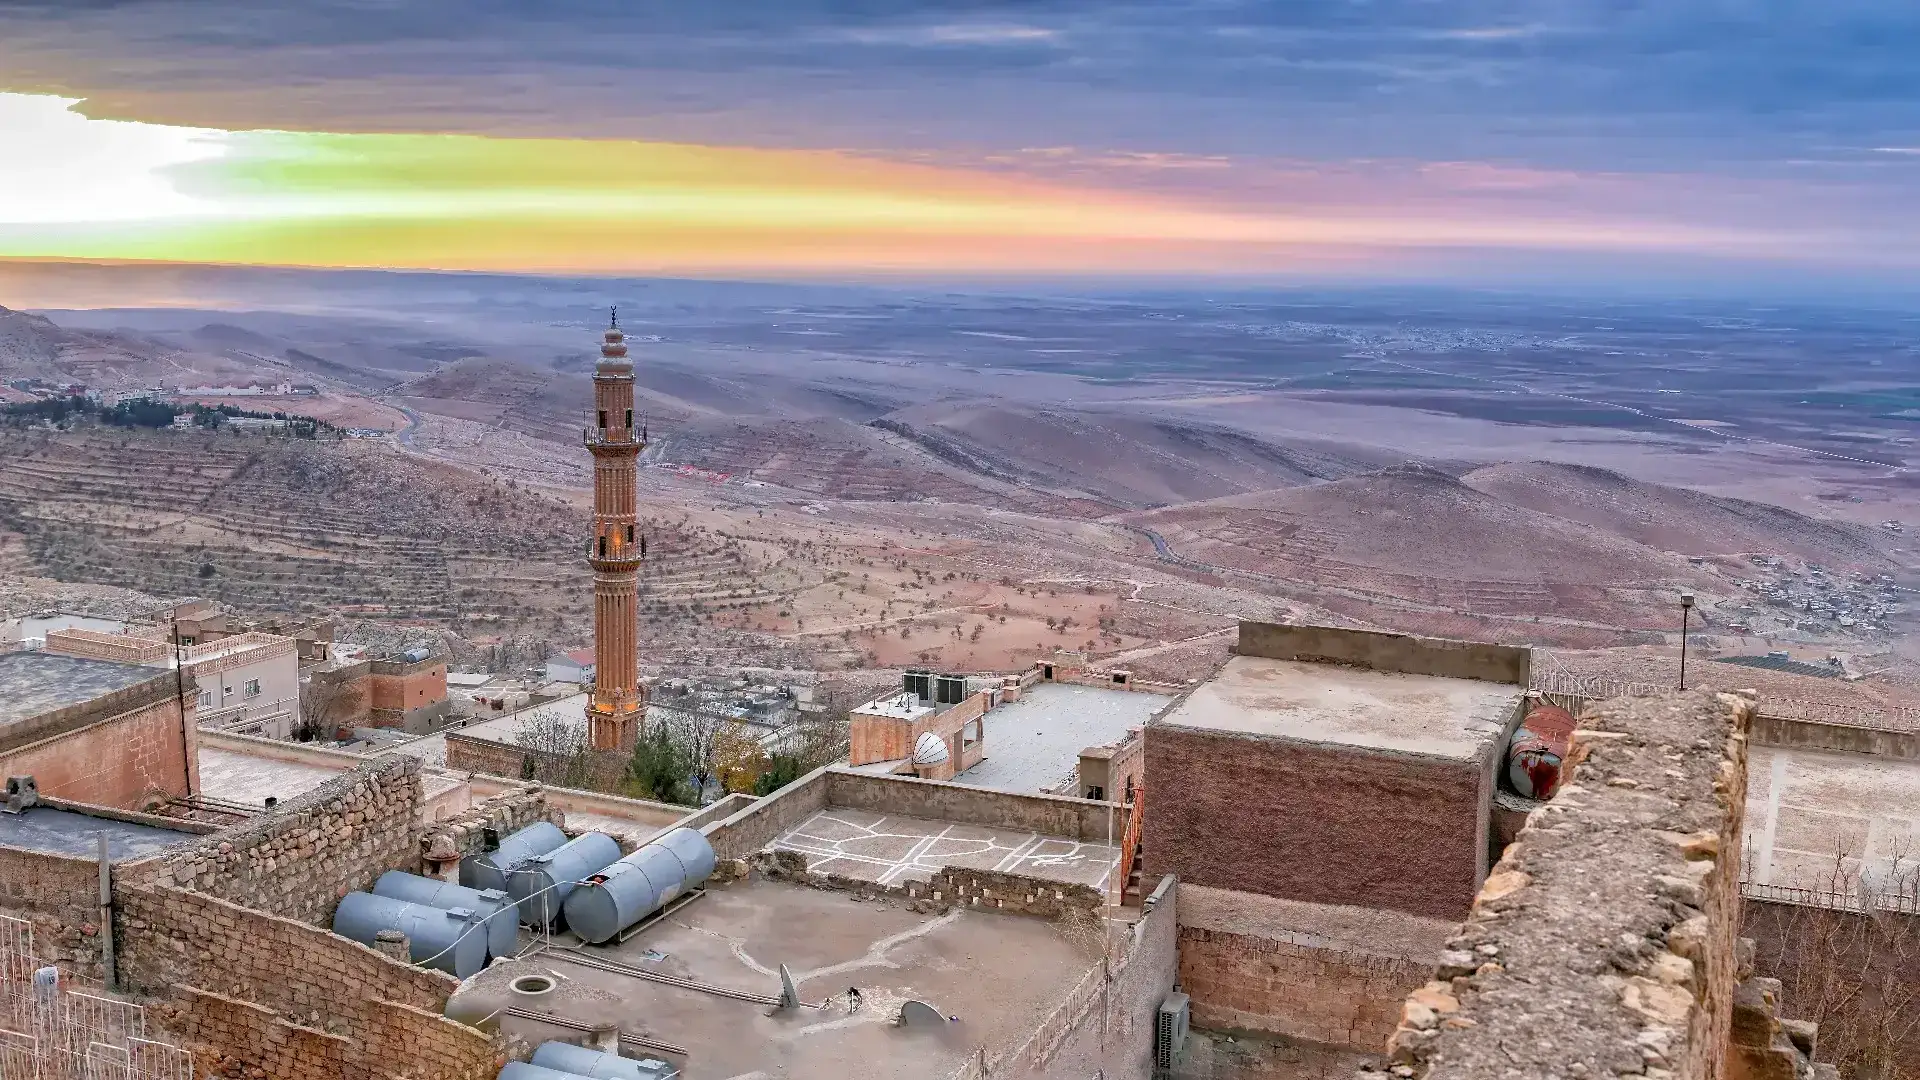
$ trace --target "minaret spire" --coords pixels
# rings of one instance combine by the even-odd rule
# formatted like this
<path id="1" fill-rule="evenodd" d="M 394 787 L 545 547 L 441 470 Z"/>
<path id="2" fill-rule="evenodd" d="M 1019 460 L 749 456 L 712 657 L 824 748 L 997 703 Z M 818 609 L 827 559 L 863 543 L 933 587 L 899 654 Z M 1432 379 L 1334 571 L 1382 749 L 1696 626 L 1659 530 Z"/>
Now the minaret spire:
<path id="1" fill-rule="evenodd" d="M 617 326 L 617 307 L 612 310 L 594 376 L 595 423 L 585 431 L 584 440 L 594 459 L 594 521 L 587 556 L 594 573 L 596 680 L 586 712 L 591 749 L 630 751 L 636 742 L 646 703 L 637 672 L 638 569 L 645 552 L 645 538 L 637 530 L 637 459 L 646 438 L 634 428 L 634 371 L 622 333 Z"/>

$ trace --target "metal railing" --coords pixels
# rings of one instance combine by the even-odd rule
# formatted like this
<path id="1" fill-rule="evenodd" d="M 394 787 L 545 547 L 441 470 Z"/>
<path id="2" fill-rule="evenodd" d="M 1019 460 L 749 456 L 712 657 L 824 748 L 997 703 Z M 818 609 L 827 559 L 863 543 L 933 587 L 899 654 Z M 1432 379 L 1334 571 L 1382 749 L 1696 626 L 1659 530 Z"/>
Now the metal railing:
<path id="1" fill-rule="evenodd" d="M 1920 894 L 1910 890 L 1892 892 L 1856 889 L 1844 887 L 1815 889 L 1742 882 L 1739 889 L 1744 898 L 1769 902 L 1865 914 L 1886 913 L 1920 915 Z"/>
<path id="2" fill-rule="evenodd" d="M 1134 866 L 1135 854 L 1139 844 L 1144 815 L 1144 784 L 1136 785 L 1127 825 L 1123 834 L 1122 845 L 1117 872 L 1117 894 L 1123 902 Z"/>
<path id="3" fill-rule="evenodd" d="M 67 971 L 59 969 L 35 955 L 31 925 L 24 920 L 0 915 L 0 1078 L 28 1080 L 194 1080 L 192 1055 L 177 1047 L 147 1037 L 145 1009 L 140 1005 L 110 997 Z"/>

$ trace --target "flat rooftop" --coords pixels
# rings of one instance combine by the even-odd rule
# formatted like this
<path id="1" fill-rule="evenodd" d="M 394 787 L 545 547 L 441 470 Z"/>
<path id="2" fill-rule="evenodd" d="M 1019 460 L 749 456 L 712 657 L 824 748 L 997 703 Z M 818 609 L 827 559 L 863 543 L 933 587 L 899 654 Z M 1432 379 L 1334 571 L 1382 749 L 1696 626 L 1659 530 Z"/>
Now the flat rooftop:
<path id="1" fill-rule="evenodd" d="M 1055 791 L 1074 777 L 1081 749 L 1120 742 L 1130 728 L 1140 727 L 1173 699 L 1163 695 L 1044 681 L 1022 692 L 1019 699 L 988 712 L 982 722 L 985 756 L 981 762 L 952 778 L 958 783 L 1026 794 Z"/>
<path id="2" fill-rule="evenodd" d="M 586 947 L 588 956 L 683 979 L 768 996 L 779 995 L 779 965 L 788 965 L 803 1003 L 826 1006 L 788 1011 L 566 962 L 560 950 L 494 966 L 476 977 L 476 987 L 496 993 L 519 974 L 559 974 L 558 989 L 529 1003 L 532 1009 L 590 1023 L 615 1023 L 626 1031 L 688 1048 L 685 1056 L 656 1054 L 680 1067 L 686 1080 L 776 1080 L 857 1077 L 867 1080 L 922 1080 L 951 1076 L 984 1046 L 996 1054 L 1021 1042 L 1100 961 L 1041 919 L 963 911 L 926 916 L 887 899 L 857 901 L 848 893 L 756 880 L 716 887 L 620 946 Z M 922 999 L 959 1022 L 930 1030 L 895 1027 L 900 1004 Z M 511 1016 L 502 1025 L 535 1043 L 573 1032 Z M 849 1012 L 848 986 L 861 989 L 862 1006 Z"/>
<path id="3" fill-rule="evenodd" d="M 1118 831 L 1124 829 L 1125 819 L 1116 820 L 1116 843 L 1084 842 L 1010 829 L 878 813 L 842 807 L 828 807 L 775 840 L 773 847 L 807 854 L 810 870 L 891 885 L 907 881 L 928 881 L 941 867 L 952 866 L 1016 873 L 1032 877 L 1105 889 L 1118 855 Z"/>
<path id="4" fill-rule="evenodd" d="M 1394 673 L 1335 664 L 1234 655 L 1213 678 L 1198 687 L 1160 722 L 1191 728 L 1476 761 L 1487 746 L 1498 740 L 1519 708 L 1522 686 L 1437 676 Z"/>
<path id="5" fill-rule="evenodd" d="M 264 753 L 255 754 L 202 745 L 197 750 L 201 784 L 199 794 L 209 798 L 263 808 L 265 799 L 271 796 L 283 802 L 302 794 L 349 770 L 350 763 L 306 761 Z M 424 797 L 429 800 L 465 782 L 460 778 L 424 769 L 421 776 Z M 298 744 L 288 744 L 291 751 Z"/>
<path id="6" fill-rule="evenodd" d="M 1920 856 L 1916 819 L 1920 819 L 1920 761 L 1825 750 L 1753 745 L 1749 748 L 1748 797 L 1743 850 L 1743 878 L 1751 883 L 1804 889 L 1833 889 L 1837 872 L 1851 879 L 1865 866 L 1870 877 L 1884 872 L 1897 857 L 1909 874 Z"/>
<path id="7" fill-rule="evenodd" d="M 75 657 L 35 650 L 0 654 L 0 727 L 76 705 L 159 678 L 172 678 L 169 674 L 147 666 Z"/>
<path id="8" fill-rule="evenodd" d="M 94 859 L 98 853 L 98 837 L 102 832 L 108 835 L 110 859 L 115 862 L 142 859 L 185 841 L 198 840 L 200 835 L 38 805 L 17 814 L 0 813 L 0 845 L 45 853 Z"/>

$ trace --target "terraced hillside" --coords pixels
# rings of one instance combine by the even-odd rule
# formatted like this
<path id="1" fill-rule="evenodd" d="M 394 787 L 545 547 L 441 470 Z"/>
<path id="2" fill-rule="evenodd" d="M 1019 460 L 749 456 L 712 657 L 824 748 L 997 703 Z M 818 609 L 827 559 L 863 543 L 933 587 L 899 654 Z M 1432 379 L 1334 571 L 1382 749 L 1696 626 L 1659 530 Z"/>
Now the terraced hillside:
<path id="1" fill-rule="evenodd" d="M 568 503 L 400 454 L 383 442 L 318 443 L 190 432 L 53 431 L 0 427 L 0 567 L 16 573 L 126 586 L 161 594 L 198 593 L 250 611 L 316 611 L 454 621 L 477 614 L 497 615 L 508 624 L 559 629 L 584 626 L 590 614 L 590 576 L 580 556 L 587 516 Z M 646 586 L 654 613 L 692 615 L 694 605 L 720 596 L 735 604 L 763 600 L 749 556 L 737 543 L 662 519 L 645 523 L 653 553 Z"/>
<path id="2" fill-rule="evenodd" d="M 1587 646 L 1632 640 L 1632 631 L 1660 629 L 1670 614 L 1671 596 L 1681 587 L 1707 588 L 1712 582 L 1674 555 L 1494 498 L 1436 469 L 1411 464 L 1319 485 L 1208 501 L 1127 516 L 1120 521 L 1157 532 L 1177 557 L 1266 577 L 1342 614 L 1368 623 L 1448 636 L 1501 638 Z"/>

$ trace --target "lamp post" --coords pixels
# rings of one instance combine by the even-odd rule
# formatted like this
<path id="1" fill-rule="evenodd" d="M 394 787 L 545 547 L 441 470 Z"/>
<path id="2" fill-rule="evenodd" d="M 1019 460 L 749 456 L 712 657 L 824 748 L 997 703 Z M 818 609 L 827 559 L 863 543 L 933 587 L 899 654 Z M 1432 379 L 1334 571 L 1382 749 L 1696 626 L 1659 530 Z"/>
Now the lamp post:
<path id="1" fill-rule="evenodd" d="M 1684 691 L 1686 687 L 1685 681 L 1688 631 L 1689 627 L 1689 616 L 1695 602 L 1695 595 L 1691 592 L 1681 592 L 1680 599 L 1682 614 L 1679 689 Z"/>

